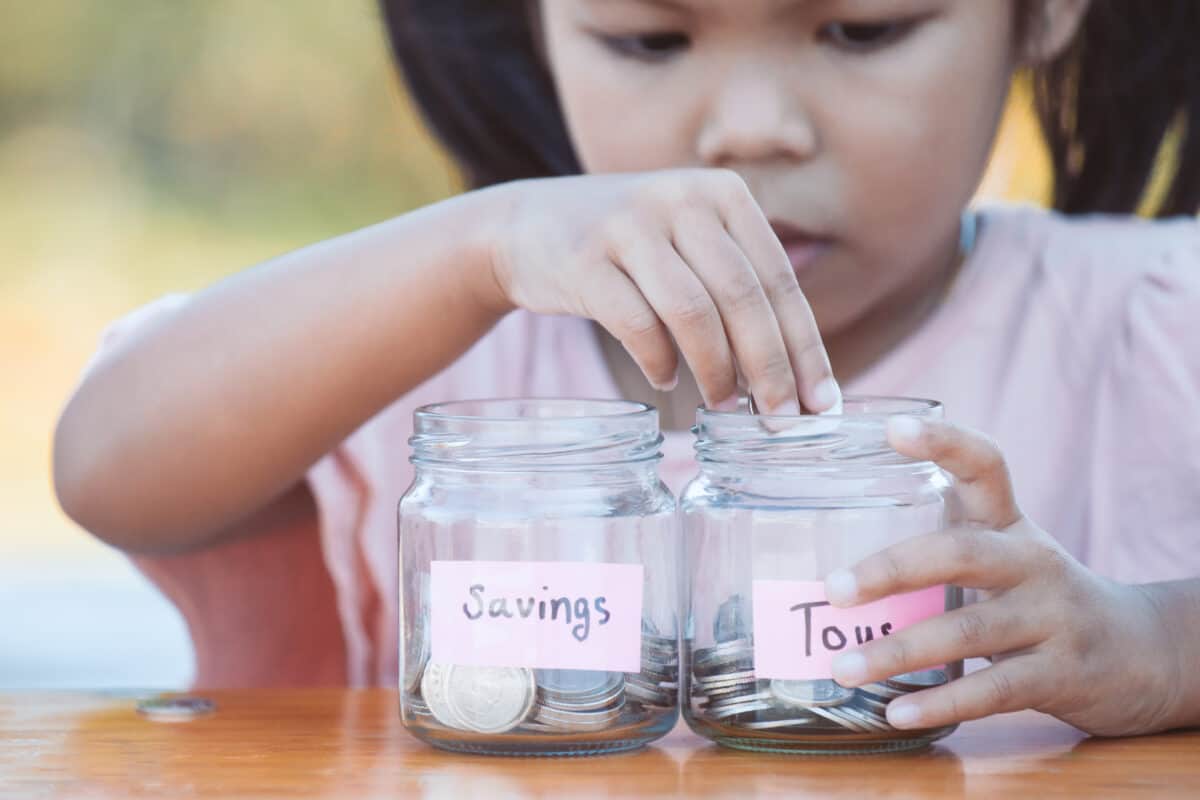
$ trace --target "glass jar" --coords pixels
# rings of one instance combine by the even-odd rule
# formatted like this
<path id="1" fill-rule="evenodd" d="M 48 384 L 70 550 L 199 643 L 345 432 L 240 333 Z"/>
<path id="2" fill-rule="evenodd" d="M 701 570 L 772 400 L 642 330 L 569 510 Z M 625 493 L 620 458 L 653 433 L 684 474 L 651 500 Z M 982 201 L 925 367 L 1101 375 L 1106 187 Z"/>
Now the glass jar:
<path id="1" fill-rule="evenodd" d="M 678 718 L 678 631 L 681 542 L 673 498 L 656 473 L 661 443 L 657 411 L 649 405 L 622 401 L 517 399 L 452 402 L 423 407 L 416 412 L 412 444 L 415 480 L 399 503 L 401 716 L 407 730 L 438 748 L 475 753 L 569 755 L 631 750 L 666 734 Z"/>
<path id="2" fill-rule="evenodd" d="M 724 745 L 744 749 L 818 754 L 893 751 L 921 747 L 952 732 L 954 726 L 903 732 L 888 725 L 883 711 L 893 698 L 961 676 L 962 661 L 898 676 L 854 690 L 841 687 L 831 679 L 830 662 L 837 653 L 961 605 L 961 589 L 939 586 L 850 609 L 835 609 L 824 600 L 823 577 L 902 540 L 953 525 L 958 518 L 950 477 L 933 463 L 904 458 L 886 444 L 885 428 L 890 415 L 941 418 L 942 406 L 934 401 L 899 398 L 849 397 L 840 416 L 774 417 L 700 410 L 695 430 L 699 472 L 681 497 L 686 557 L 686 600 L 683 691 L 685 719 L 693 730 Z"/>

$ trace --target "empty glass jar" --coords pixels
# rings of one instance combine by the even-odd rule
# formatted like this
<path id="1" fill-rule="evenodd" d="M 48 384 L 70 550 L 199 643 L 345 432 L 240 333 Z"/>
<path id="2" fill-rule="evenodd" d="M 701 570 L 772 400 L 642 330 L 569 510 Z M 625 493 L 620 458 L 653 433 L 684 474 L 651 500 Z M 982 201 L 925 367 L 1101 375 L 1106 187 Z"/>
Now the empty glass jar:
<path id="1" fill-rule="evenodd" d="M 923 746 L 953 731 L 953 726 L 914 731 L 893 730 L 884 714 L 887 703 L 901 695 L 961 676 L 962 662 L 940 665 L 851 690 L 833 682 L 829 665 L 835 654 L 962 604 L 960 589 L 940 586 L 851 609 L 835 609 L 824 600 L 823 577 L 894 543 L 953 524 L 957 517 L 950 477 L 935 465 L 902 457 L 887 445 L 885 431 L 889 416 L 941 417 L 941 404 L 923 399 L 847 397 L 842 416 L 771 417 L 700 410 L 696 448 L 701 470 L 681 497 L 686 555 L 684 717 L 695 731 L 722 744 L 743 749 L 812 753 L 843 753 L 900 750 Z"/>
<path id="2" fill-rule="evenodd" d="M 480 753 L 565 755 L 633 749 L 665 734 L 677 719 L 679 667 L 678 624 L 681 549 L 674 500 L 656 474 L 661 442 L 656 409 L 643 404 L 620 401 L 556 400 L 487 400 L 438 404 L 417 410 L 412 440 L 415 479 L 399 504 L 401 715 L 407 730 L 439 748 Z"/>

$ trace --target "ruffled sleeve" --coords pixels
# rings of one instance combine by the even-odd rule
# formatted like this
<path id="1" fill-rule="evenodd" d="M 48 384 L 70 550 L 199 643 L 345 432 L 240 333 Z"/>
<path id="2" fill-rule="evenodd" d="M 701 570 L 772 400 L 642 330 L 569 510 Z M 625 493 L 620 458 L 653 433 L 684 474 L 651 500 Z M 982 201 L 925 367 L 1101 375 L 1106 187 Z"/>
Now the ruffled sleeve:
<path id="1" fill-rule="evenodd" d="M 1095 397 L 1095 423 L 1090 455 L 1091 485 L 1087 562 L 1100 573 L 1125 582 L 1143 582 L 1200 576 L 1200 226 L 1190 220 L 1164 225 L 1163 239 L 1137 255 L 1146 263 L 1129 286 L 1111 330 Z"/>

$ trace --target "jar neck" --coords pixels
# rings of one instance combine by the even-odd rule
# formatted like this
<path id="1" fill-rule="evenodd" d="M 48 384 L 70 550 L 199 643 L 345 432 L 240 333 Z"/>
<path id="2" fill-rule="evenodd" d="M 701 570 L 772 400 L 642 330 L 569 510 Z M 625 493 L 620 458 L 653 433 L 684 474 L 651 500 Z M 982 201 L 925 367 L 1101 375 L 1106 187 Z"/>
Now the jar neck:
<path id="1" fill-rule="evenodd" d="M 663 439 L 659 431 L 657 411 L 648 405 L 624 401 L 519 399 L 452 402 L 423 407 L 414 414 L 414 434 L 409 441 L 418 473 L 450 477 L 466 474 L 485 474 L 498 481 L 504 476 L 575 476 L 578 480 L 592 476 L 598 479 L 641 481 L 654 474 Z"/>
<path id="2" fill-rule="evenodd" d="M 748 476 L 779 476 L 856 480 L 885 473 L 890 475 L 920 477 L 937 473 L 940 469 L 932 462 L 908 458 L 895 451 L 887 442 L 887 420 L 900 415 L 934 419 L 942 417 L 942 407 L 937 402 L 904 398 L 846 397 L 841 415 L 771 416 L 716 412 L 702 409 L 698 412 L 695 447 L 702 474 L 714 479 Z"/>

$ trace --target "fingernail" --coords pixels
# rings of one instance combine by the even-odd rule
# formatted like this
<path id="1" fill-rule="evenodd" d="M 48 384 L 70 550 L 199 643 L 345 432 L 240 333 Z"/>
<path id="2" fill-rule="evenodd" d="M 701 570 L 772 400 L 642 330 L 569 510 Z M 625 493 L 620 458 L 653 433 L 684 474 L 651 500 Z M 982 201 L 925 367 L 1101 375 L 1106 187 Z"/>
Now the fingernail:
<path id="1" fill-rule="evenodd" d="M 920 714 L 916 703 L 896 700 L 888 704 L 886 711 L 887 720 L 894 728 L 907 728 L 918 727 Z"/>
<path id="2" fill-rule="evenodd" d="M 889 439 L 896 442 L 914 443 L 921 437 L 924 425 L 919 419 L 909 416 L 898 416 L 889 419 L 887 429 Z"/>
<path id="3" fill-rule="evenodd" d="M 739 397 L 736 392 L 724 400 L 719 402 L 712 406 L 713 410 L 721 412 L 735 412 L 738 408 Z"/>
<path id="4" fill-rule="evenodd" d="M 832 409 L 841 402 L 842 396 L 840 388 L 833 377 L 828 377 L 814 387 L 811 394 L 814 405 L 813 411 L 821 412 Z"/>
<path id="5" fill-rule="evenodd" d="M 675 373 L 669 382 L 665 383 L 652 383 L 652 385 L 658 392 L 668 392 L 677 388 L 679 381 L 679 373 L 677 369 Z"/>
<path id="6" fill-rule="evenodd" d="M 848 687 L 857 686 L 866 681 L 867 669 L 867 663 L 864 657 L 858 652 L 851 652 L 841 654 L 835 657 L 831 664 L 834 679 L 843 686 Z"/>
<path id="7" fill-rule="evenodd" d="M 793 399 L 786 401 L 771 409 L 769 413 L 772 415 L 783 416 L 798 416 L 801 412 L 798 401 Z"/>
<path id="8" fill-rule="evenodd" d="M 827 600 L 835 606 L 849 606 L 855 603 L 857 592 L 857 580 L 850 570 L 840 569 L 832 572 L 825 578 L 825 591 Z"/>

